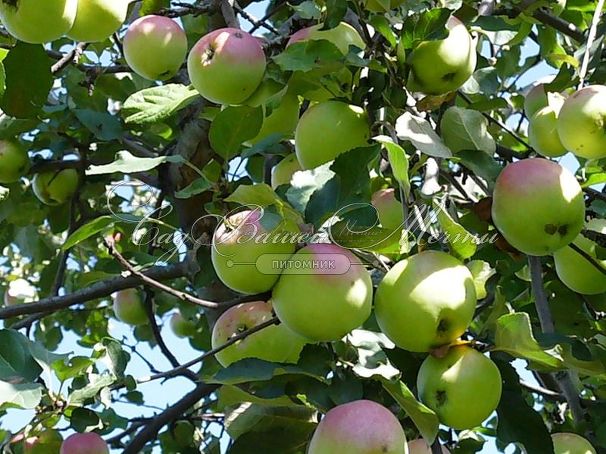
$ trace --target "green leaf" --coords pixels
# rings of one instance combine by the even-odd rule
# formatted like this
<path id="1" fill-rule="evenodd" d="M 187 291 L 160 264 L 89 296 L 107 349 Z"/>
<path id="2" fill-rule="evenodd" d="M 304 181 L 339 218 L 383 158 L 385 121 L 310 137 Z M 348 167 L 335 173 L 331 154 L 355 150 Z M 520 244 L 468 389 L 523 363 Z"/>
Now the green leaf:
<path id="1" fill-rule="evenodd" d="M 316 426 L 312 419 L 316 412 L 312 409 L 302 405 L 278 406 L 274 407 L 265 405 L 259 405 L 246 402 L 234 408 L 226 414 L 225 425 L 227 431 L 232 439 L 236 440 L 240 436 L 249 432 L 264 432 L 277 427 L 287 427 L 293 424 L 298 424 L 302 422 L 309 423 L 313 426 Z"/>
<path id="2" fill-rule="evenodd" d="M 264 183 L 252 185 L 239 185 L 236 189 L 229 197 L 225 198 L 225 202 L 233 202 L 244 206 L 259 207 L 265 208 L 271 206 L 276 206 L 282 215 L 287 218 L 292 220 L 298 224 L 303 223 L 303 220 L 298 212 L 293 209 L 289 204 L 280 198 L 270 186 Z"/>
<path id="3" fill-rule="evenodd" d="M 382 379 L 391 380 L 399 376 L 400 372 L 391 364 L 383 348 L 393 349 L 394 345 L 384 334 L 366 330 L 356 329 L 351 332 L 348 336 L 348 340 L 355 349 L 356 347 L 358 359 L 353 368 L 353 372 L 358 376 L 364 378 L 375 378 L 379 377 Z"/>
<path id="4" fill-rule="evenodd" d="M 452 12 L 445 8 L 433 8 L 418 14 L 412 14 L 407 17 L 402 27 L 401 43 L 406 49 L 410 49 L 414 47 L 421 41 L 444 39 L 448 36 L 448 32 L 445 26 Z"/>
<path id="5" fill-rule="evenodd" d="M 79 389 L 74 390 L 70 395 L 68 399 L 68 404 L 74 406 L 82 405 L 88 400 L 93 398 L 98 395 L 101 390 L 110 386 L 116 382 L 116 377 L 111 374 L 106 374 L 102 375 L 93 375 L 89 376 L 90 382 L 85 386 Z"/>
<path id="6" fill-rule="evenodd" d="M 133 156 L 129 151 L 121 151 L 117 153 L 115 161 L 109 164 L 96 166 L 92 164 L 86 171 L 86 176 L 119 173 L 132 173 L 148 171 L 164 163 L 168 162 L 182 164 L 186 161 L 181 155 L 162 156 L 154 158 L 142 158 Z"/>
<path id="7" fill-rule="evenodd" d="M 202 193 L 208 191 L 212 187 L 212 183 L 205 178 L 202 177 L 195 180 L 185 188 L 181 190 L 174 193 L 174 196 L 179 199 L 186 199 L 191 197 Z"/>
<path id="8" fill-rule="evenodd" d="M 102 141 L 112 141 L 121 137 L 123 133 L 122 127 L 120 121 L 117 117 L 106 112 L 102 112 L 86 109 L 73 109 L 74 114 L 83 125 L 94 134 L 96 138 Z"/>
<path id="9" fill-rule="evenodd" d="M 434 199 L 433 205 L 436 212 L 438 221 L 442 230 L 445 235 L 451 251 L 455 256 L 462 260 L 468 259 L 474 255 L 477 249 L 477 240 L 476 236 L 467 231 L 464 227 L 453 219 L 444 207 L 439 204 Z"/>
<path id="10" fill-rule="evenodd" d="M 443 140 L 452 152 L 456 153 L 463 150 L 481 150 L 492 156 L 496 150 L 496 143 L 488 131 L 488 120 L 478 111 L 453 106 L 446 110 L 442 118 L 440 125 L 440 129 Z"/>
<path id="11" fill-rule="evenodd" d="M 296 172 L 292 179 L 291 184 L 286 193 L 286 197 L 295 209 L 301 213 L 305 212 L 308 203 L 312 195 L 315 191 L 319 190 L 330 180 L 336 175 L 330 168 L 331 164 L 329 163 L 310 170 Z"/>
<path id="12" fill-rule="evenodd" d="M 0 381 L 0 409 L 11 407 L 14 407 L 26 409 L 33 409 L 39 404 L 42 398 L 43 385 L 36 383 L 26 383 L 14 384 Z"/>
<path id="13" fill-rule="evenodd" d="M 396 33 L 392 30 L 391 25 L 387 19 L 384 15 L 373 15 L 370 19 L 370 23 L 388 42 L 392 48 L 395 48 L 397 44 L 397 37 Z"/>
<path id="14" fill-rule="evenodd" d="M 489 188 L 493 187 L 497 177 L 502 170 L 502 168 L 493 157 L 486 154 L 471 150 L 465 150 L 457 153 L 456 158 L 459 162 L 470 170 L 476 175 L 487 181 Z"/>
<path id="15" fill-rule="evenodd" d="M 407 197 L 410 195 L 410 189 L 411 187 L 408 174 L 409 162 L 408 157 L 404 149 L 398 144 L 394 143 L 392 139 L 386 136 L 379 136 L 374 138 L 374 140 L 382 144 L 388 153 L 388 157 L 394 177 L 398 182 Z"/>
<path id="16" fill-rule="evenodd" d="M 38 120 L 28 119 L 19 119 L 0 112 L 0 140 L 13 139 L 20 134 L 32 130 L 38 124 Z"/>
<path id="17" fill-rule="evenodd" d="M 327 0 L 325 4 L 326 4 L 326 17 L 324 23 L 324 29 L 331 29 L 339 25 L 339 24 L 344 18 L 348 8 L 346 0 Z"/>
<path id="18" fill-rule="evenodd" d="M 408 112 L 406 112 L 398 118 L 396 122 L 396 132 L 399 139 L 411 142 L 420 152 L 429 156 L 443 158 L 452 157 L 452 153 L 435 132 L 427 120 L 413 115 Z"/>
<path id="19" fill-rule="evenodd" d="M 261 106 L 257 107 L 241 106 L 230 106 L 219 112 L 212 122 L 209 133 L 210 144 L 217 153 L 227 159 L 232 157 L 239 152 L 241 147 L 244 142 L 255 137 L 260 131 L 263 121 L 263 109 Z"/>
<path id="20" fill-rule="evenodd" d="M 227 454 L 248 454 L 253 453 L 274 454 L 303 454 L 316 424 L 308 421 L 286 420 L 277 420 L 269 430 L 248 432 L 240 436 L 228 449 Z"/>
<path id="21" fill-rule="evenodd" d="M 107 215 L 95 219 L 85 224 L 79 228 L 70 235 L 62 246 L 61 249 L 65 251 L 71 248 L 96 234 L 105 230 L 114 224 L 117 218 Z"/>
<path id="22" fill-rule="evenodd" d="M 23 335 L 15 330 L 4 329 L 0 331 L 0 379 L 6 382 L 17 383 L 29 382 L 33 381 L 41 375 L 42 369 L 31 353 L 29 345 L 32 342 Z"/>
<path id="23" fill-rule="evenodd" d="M 121 113 L 126 123 L 142 125 L 155 123 L 168 118 L 178 111 L 186 107 L 199 97 L 199 93 L 191 86 L 187 86 L 180 84 L 168 84 L 144 89 L 137 92 L 128 97 L 124 103 Z"/>
<path id="24" fill-rule="evenodd" d="M 76 377 L 85 372 L 90 366 L 94 364 L 94 360 L 87 357 L 79 356 L 75 356 L 66 361 L 57 361 L 52 364 L 52 367 L 58 379 L 62 382 L 68 379 Z"/>
<path id="25" fill-rule="evenodd" d="M 70 424 L 73 429 L 78 432 L 88 432 L 101 427 L 99 416 L 93 411 L 86 408 L 79 407 L 74 409 L 71 413 L 70 420 Z"/>
<path id="26" fill-rule="evenodd" d="M 315 68 L 324 66 L 333 65 L 344 60 L 344 56 L 334 44 L 326 40 L 309 40 L 307 41 L 297 42 L 288 46 L 283 52 L 273 58 L 282 71 L 298 71 L 307 72 Z"/>
<path id="27" fill-rule="evenodd" d="M 139 11 L 139 16 L 143 16 L 155 13 L 162 9 L 170 7 L 170 0 L 142 0 L 142 4 Z"/>

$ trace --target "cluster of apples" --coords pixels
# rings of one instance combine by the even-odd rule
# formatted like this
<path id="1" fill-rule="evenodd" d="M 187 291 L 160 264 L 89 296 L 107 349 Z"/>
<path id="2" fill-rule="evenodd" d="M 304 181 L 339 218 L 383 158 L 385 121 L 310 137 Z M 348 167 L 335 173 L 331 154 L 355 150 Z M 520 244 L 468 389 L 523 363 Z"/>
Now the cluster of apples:
<path id="1" fill-rule="evenodd" d="M 38 435 L 29 437 L 23 441 L 23 454 L 45 454 L 51 452 L 58 452 L 61 454 L 109 454 L 109 448 L 107 444 L 100 435 L 94 432 L 72 434 L 64 440 L 58 432 L 53 430 L 45 430 Z"/>

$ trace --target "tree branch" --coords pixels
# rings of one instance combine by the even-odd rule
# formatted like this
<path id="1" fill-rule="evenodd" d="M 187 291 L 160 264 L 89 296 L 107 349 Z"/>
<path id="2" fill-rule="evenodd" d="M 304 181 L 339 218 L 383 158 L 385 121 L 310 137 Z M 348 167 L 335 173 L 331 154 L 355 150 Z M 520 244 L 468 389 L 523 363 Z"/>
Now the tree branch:
<path id="1" fill-rule="evenodd" d="M 88 43 L 78 43 L 71 51 L 66 54 L 58 61 L 51 67 L 51 73 L 54 75 L 58 73 L 64 69 L 72 63 L 77 64 L 80 57 L 84 51 L 88 46 Z"/>

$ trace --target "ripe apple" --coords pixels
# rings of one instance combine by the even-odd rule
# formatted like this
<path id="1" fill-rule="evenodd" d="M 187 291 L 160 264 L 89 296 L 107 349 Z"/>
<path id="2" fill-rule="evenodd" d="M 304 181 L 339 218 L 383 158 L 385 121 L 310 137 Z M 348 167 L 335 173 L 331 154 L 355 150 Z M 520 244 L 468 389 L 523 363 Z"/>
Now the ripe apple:
<path id="1" fill-rule="evenodd" d="M 0 140 L 0 183 L 5 184 L 17 182 L 22 176 L 26 174 L 30 167 L 30 163 L 28 154 L 24 147 L 17 141 L 11 140 Z"/>
<path id="2" fill-rule="evenodd" d="M 343 55 L 348 55 L 350 46 L 354 46 L 360 49 L 364 50 L 366 46 L 364 41 L 354 27 L 345 22 L 341 22 L 334 28 L 327 30 L 322 30 L 324 24 L 319 24 L 299 30 L 292 35 L 287 43 L 287 47 L 297 42 L 316 40 L 326 40 L 332 43 L 340 50 Z"/>
<path id="3" fill-rule="evenodd" d="M 268 361 L 283 363 L 296 363 L 303 348 L 307 341 L 282 324 L 270 326 L 239 341 L 216 354 L 216 358 L 220 364 L 226 367 L 235 362 L 245 358 L 256 358 Z M 212 347 L 216 348 L 224 344 L 234 336 L 271 319 L 273 315 L 271 303 L 259 301 L 240 304 L 229 309 L 219 317 L 213 328 L 212 335 Z"/>
<path id="4" fill-rule="evenodd" d="M 363 324 L 370 315 L 373 289 L 370 275 L 353 253 L 334 244 L 309 244 L 291 257 L 292 268 L 285 269 L 273 290 L 272 301 L 274 309 L 281 322 L 297 333 L 309 339 L 317 341 L 337 341 L 349 332 Z"/>
<path id="5" fill-rule="evenodd" d="M 479 425 L 495 410 L 500 400 L 502 388 L 502 379 L 498 368 L 492 361 L 481 353 L 467 346 L 457 346 L 449 349 L 448 353 L 442 358 L 428 356 L 422 364 L 417 377 L 417 384 L 420 400 L 438 415 L 440 422 L 454 429 L 470 429 Z"/>
<path id="6" fill-rule="evenodd" d="M 293 175 L 297 172 L 302 170 L 302 169 L 297 159 L 296 153 L 292 153 L 283 159 L 272 168 L 271 185 L 274 189 L 282 185 L 290 184 Z"/>
<path id="7" fill-rule="evenodd" d="M 171 316 L 169 324 L 173 332 L 176 336 L 180 338 L 184 338 L 192 336 L 195 331 L 195 325 L 190 319 L 185 318 L 179 311 Z"/>
<path id="8" fill-rule="evenodd" d="M 410 70 L 407 87 L 411 90 L 433 95 L 444 94 L 456 90 L 466 82 L 475 70 L 477 59 L 475 43 L 462 22 L 453 16 L 448 19 L 446 26 L 450 33 L 444 40 L 423 41 L 414 48 L 408 59 Z"/>
<path id="9" fill-rule="evenodd" d="M 590 443 L 585 438 L 573 433 L 556 433 L 551 435 L 554 447 L 554 454 L 596 454 L 596 451 Z"/>
<path id="10" fill-rule="evenodd" d="M 585 208 L 581 187 L 573 175 L 567 170 L 556 163 L 542 158 L 534 158 L 521 160 L 508 165 L 497 178 L 493 194 L 492 217 L 495 225 L 509 243 L 522 252 L 530 255 L 541 256 L 549 254 L 569 244 L 580 232 L 584 224 Z"/>
<path id="11" fill-rule="evenodd" d="M 278 215 L 259 209 L 240 211 L 230 216 L 221 223 L 213 236 L 211 257 L 214 268 L 221 281 L 231 289 L 244 294 L 256 294 L 270 290 L 278 280 L 279 274 L 269 274 L 260 270 L 257 266 L 257 261 L 274 254 L 282 255 L 294 253 L 296 245 L 292 238 L 299 228 L 292 222 L 282 218 Z"/>
<path id="12" fill-rule="evenodd" d="M 358 400 L 337 406 L 328 411 L 315 430 L 307 450 L 307 454 L 372 454 L 376 453 L 389 454 L 407 454 L 405 433 L 398 419 L 384 406 L 369 400 Z"/>
<path id="13" fill-rule="evenodd" d="M 370 133 L 368 117 L 363 109 L 357 106 L 351 105 L 338 101 L 326 101 L 310 107 L 302 116 L 297 125 L 295 133 L 295 147 L 298 160 L 304 169 L 311 169 L 333 160 L 339 155 L 354 148 L 367 146 Z"/>
<path id="14" fill-rule="evenodd" d="M 93 432 L 87 433 L 76 433 L 70 436 L 62 443 L 61 447 L 60 454 L 109 454 L 109 449 L 107 443 L 97 434 Z"/>
<path id="15" fill-rule="evenodd" d="M 117 31 L 126 19 L 129 4 L 131 0 L 79 0 L 75 21 L 67 36 L 75 41 L 84 42 L 98 42 L 103 41 Z"/>
<path id="16" fill-rule="evenodd" d="M 438 347 L 449 344 L 463 334 L 471 322 L 476 304 L 476 293 L 472 275 L 468 268 L 457 259 L 443 252 L 437 251 L 425 251 L 398 262 L 385 276 L 379 285 L 375 300 L 375 314 L 380 328 L 398 347 L 415 352 L 426 352 Z"/>
<path id="17" fill-rule="evenodd" d="M 577 293 L 589 295 L 595 295 L 606 292 L 606 275 L 602 273 L 591 263 L 584 257 L 569 246 L 566 246 L 553 253 L 556 271 L 559 278 L 566 286 Z M 587 238 L 580 233 L 573 243 L 592 257 L 606 270 L 606 260 L 600 260 L 597 258 L 596 243 Z M 587 225 L 587 230 L 595 231 L 602 234 L 606 234 L 606 220 L 602 219 L 593 219 Z"/>
<path id="18" fill-rule="evenodd" d="M 63 439 L 58 431 L 48 429 L 50 430 L 45 430 L 35 436 L 29 437 L 24 441 L 23 450 L 23 454 L 54 454 L 59 453 Z"/>
<path id="19" fill-rule="evenodd" d="M 79 175 L 77 169 L 68 168 L 57 171 L 48 171 L 36 174 L 33 179 L 32 184 L 32 188 L 37 198 L 43 203 L 49 205 L 60 205 L 70 200 L 77 190 L 79 183 Z"/>
<path id="20" fill-rule="evenodd" d="M 127 64 L 140 76 L 150 80 L 167 80 L 176 75 L 184 61 L 187 51 L 187 39 L 184 31 L 175 21 L 167 17 L 152 15 L 137 18 L 129 27 L 123 41 L 124 54 Z"/>
<path id="21" fill-rule="evenodd" d="M 424 439 L 421 438 L 408 442 L 408 454 L 432 454 L 431 448 Z M 449 450 L 443 446 L 441 448 L 443 454 L 450 454 Z"/>
<path id="22" fill-rule="evenodd" d="M 559 136 L 564 147 L 576 155 L 588 159 L 598 159 L 606 157 L 606 86 L 600 85 L 593 85 L 581 89 L 567 99 L 559 113 L 557 125 Z"/>
<path id="23" fill-rule="evenodd" d="M 214 31 L 202 37 L 191 50 L 188 59 L 188 72 L 193 85 L 203 97 L 216 104 L 240 104 L 252 95 L 262 81 L 266 66 L 266 60 L 264 52 L 258 40 L 247 32 L 233 28 L 222 28 Z"/>
<path id="24" fill-rule="evenodd" d="M 547 157 L 558 157 L 564 155 L 567 151 L 560 141 L 557 130 L 557 121 L 558 115 L 565 100 L 562 96 L 549 96 L 550 100 L 549 104 L 539 110 L 529 119 L 528 136 L 530 145 L 541 155 Z"/>
<path id="25" fill-rule="evenodd" d="M 139 325 L 146 324 L 148 320 L 146 309 L 139 291 L 134 288 L 121 290 L 113 294 L 113 308 L 115 316 L 121 321 L 130 325 Z"/>
<path id="26" fill-rule="evenodd" d="M 22 41 L 30 43 L 41 44 L 53 41 L 65 35 L 73 25 L 76 15 L 78 0 L 11 0 L 1 0 L 0 5 L 0 20 L 10 34 Z"/>
<path id="27" fill-rule="evenodd" d="M 372 196 L 371 203 L 376 210 L 380 222 L 383 228 L 393 230 L 402 228 L 403 224 L 403 211 L 401 202 L 398 201 L 395 196 L 395 190 L 392 188 L 377 190 Z"/>

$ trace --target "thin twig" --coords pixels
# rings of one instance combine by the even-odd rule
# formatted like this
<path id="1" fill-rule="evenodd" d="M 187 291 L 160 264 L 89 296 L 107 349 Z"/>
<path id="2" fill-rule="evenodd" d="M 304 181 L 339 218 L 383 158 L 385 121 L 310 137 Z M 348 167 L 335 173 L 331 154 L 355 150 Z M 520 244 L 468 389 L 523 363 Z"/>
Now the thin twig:
<path id="1" fill-rule="evenodd" d="M 76 64 L 84 51 L 88 47 L 88 43 L 78 43 L 70 52 L 66 54 L 57 62 L 51 67 L 51 74 L 57 74 L 68 66 L 73 63 Z"/>
<path id="2" fill-rule="evenodd" d="M 591 49 L 592 44 L 595 39 L 598 25 L 605 0 L 598 0 L 596 7 L 587 39 L 586 46 L 580 71 L 579 72 L 579 80 L 578 89 L 583 88 L 585 79 L 587 72 L 589 64 Z"/>
<path id="3" fill-rule="evenodd" d="M 570 248 L 579 254 L 584 258 L 597 270 L 606 276 L 606 269 L 593 257 L 585 251 L 583 250 L 574 243 L 570 243 L 569 246 Z"/>

